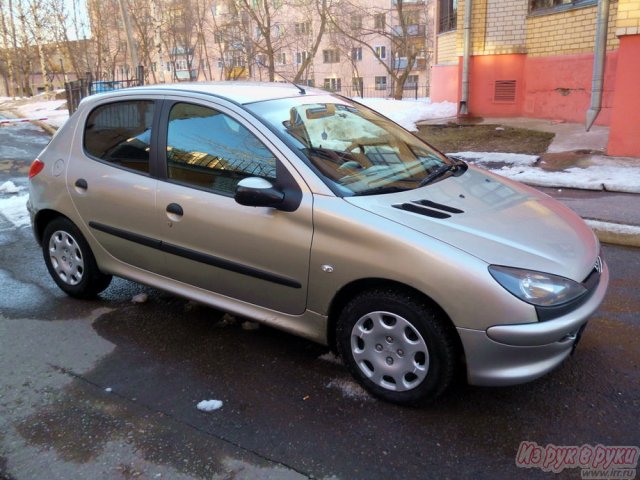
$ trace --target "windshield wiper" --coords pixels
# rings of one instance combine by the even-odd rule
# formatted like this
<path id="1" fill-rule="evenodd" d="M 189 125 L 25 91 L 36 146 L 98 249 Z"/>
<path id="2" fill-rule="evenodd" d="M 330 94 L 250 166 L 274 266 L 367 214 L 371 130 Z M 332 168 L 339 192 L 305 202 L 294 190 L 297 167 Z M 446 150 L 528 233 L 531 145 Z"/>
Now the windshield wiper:
<path id="1" fill-rule="evenodd" d="M 378 194 L 393 193 L 405 191 L 410 190 L 407 188 L 387 185 L 387 186 L 376 187 L 359 192 L 353 194 L 353 196 L 361 196 Z"/>
<path id="2" fill-rule="evenodd" d="M 455 163 L 449 164 L 444 164 L 440 166 L 431 172 L 425 177 L 420 181 L 419 187 L 422 187 L 431 183 L 446 174 L 452 172 L 454 176 L 458 176 L 465 172 L 468 167 L 466 163 L 460 160 L 456 160 Z"/>

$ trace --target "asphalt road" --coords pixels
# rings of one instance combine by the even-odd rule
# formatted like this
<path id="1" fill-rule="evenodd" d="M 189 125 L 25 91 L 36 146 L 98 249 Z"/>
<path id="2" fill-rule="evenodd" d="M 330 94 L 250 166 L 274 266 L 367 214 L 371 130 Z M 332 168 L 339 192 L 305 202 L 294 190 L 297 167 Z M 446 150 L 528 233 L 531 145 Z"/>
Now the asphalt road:
<path id="1" fill-rule="evenodd" d="M 554 474 L 516 468 L 515 457 L 521 441 L 560 445 L 640 445 L 640 348 L 640 249 L 603 246 L 612 274 L 611 288 L 602 307 L 592 319 L 575 354 L 556 371 L 530 384 L 505 388 L 473 388 L 461 382 L 435 406 L 419 409 L 403 408 L 374 400 L 361 391 L 323 347 L 269 328 L 245 329 L 243 321 L 153 289 L 116 279 L 99 300 L 80 301 L 67 298 L 51 281 L 29 227 L 5 228 L 0 231 L 0 477 L 17 480 L 42 479 L 338 478 L 344 479 L 465 478 L 551 478 Z M 26 160 L 13 159 L 9 170 L 0 170 L 0 181 L 21 176 Z M 195 407 L 206 398 L 224 401 L 222 408 L 206 414 Z M 133 295 L 148 293 L 146 303 L 131 303 Z M 560 473 L 561 477 L 580 478 L 577 468 Z"/>

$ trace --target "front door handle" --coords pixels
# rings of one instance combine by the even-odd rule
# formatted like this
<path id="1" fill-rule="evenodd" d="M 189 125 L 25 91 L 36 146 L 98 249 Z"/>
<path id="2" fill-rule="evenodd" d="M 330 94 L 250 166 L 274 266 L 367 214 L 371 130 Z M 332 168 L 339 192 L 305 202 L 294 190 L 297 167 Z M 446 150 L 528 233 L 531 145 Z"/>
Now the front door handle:
<path id="1" fill-rule="evenodd" d="M 182 208 L 179 204 L 175 203 L 170 203 L 166 208 L 166 212 L 177 216 L 183 216 L 184 212 Z"/>

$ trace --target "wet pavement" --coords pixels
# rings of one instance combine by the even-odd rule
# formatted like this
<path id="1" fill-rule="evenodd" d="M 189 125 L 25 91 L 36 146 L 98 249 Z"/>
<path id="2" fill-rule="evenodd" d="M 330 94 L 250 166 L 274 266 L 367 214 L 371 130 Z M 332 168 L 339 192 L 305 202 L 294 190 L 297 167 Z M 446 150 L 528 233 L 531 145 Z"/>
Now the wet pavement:
<path id="1" fill-rule="evenodd" d="M 40 252 L 27 226 L 0 232 L 0 479 L 93 479 L 328 478 L 351 479 L 428 478 L 551 478 L 555 474 L 516 468 L 515 457 L 521 441 L 560 445 L 640 445 L 640 348 L 640 249 L 604 245 L 603 252 L 612 272 L 611 287 L 602 307 L 592 319 L 575 354 L 556 371 L 530 384 L 504 388 L 473 388 L 461 382 L 434 406 L 419 409 L 403 408 L 372 399 L 354 384 L 345 370 L 324 347 L 267 327 L 247 331 L 241 320 L 151 288 L 116 279 L 98 300 L 80 301 L 65 297 L 49 277 Z M 223 400 L 223 408 L 209 413 L 198 411 L 195 404 L 206 399 Z M 580 478 L 580 470 L 570 469 L 556 476 L 563 478 Z M 134 304 L 130 299 L 139 292 L 148 294 L 146 303 Z M 0 183 L 13 174 L 0 171 Z"/>

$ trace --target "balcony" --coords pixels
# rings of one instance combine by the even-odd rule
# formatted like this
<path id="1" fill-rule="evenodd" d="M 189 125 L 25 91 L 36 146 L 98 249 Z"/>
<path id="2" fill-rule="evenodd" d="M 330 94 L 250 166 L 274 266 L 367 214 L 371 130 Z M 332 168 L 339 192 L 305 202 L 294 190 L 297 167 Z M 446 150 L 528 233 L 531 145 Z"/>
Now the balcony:
<path id="1" fill-rule="evenodd" d="M 405 7 L 416 6 L 421 6 L 425 4 L 425 0 L 403 0 L 402 4 L 404 8 Z M 393 0 L 393 4 L 394 6 L 398 4 L 398 0 Z"/>
<path id="2" fill-rule="evenodd" d="M 422 36 L 423 38 L 426 34 L 426 24 L 411 24 L 406 26 L 407 28 L 407 37 L 417 37 Z M 403 35 L 402 27 L 400 25 L 392 26 L 392 35 L 398 37 L 404 36 Z"/>
<path id="3" fill-rule="evenodd" d="M 420 70 L 425 70 L 427 65 L 426 58 L 422 57 L 419 57 L 414 60 L 413 68 L 412 66 L 411 71 Z M 395 58 L 394 67 L 395 70 L 405 70 L 408 64 L 408 60 L 407 57 Z"/>

